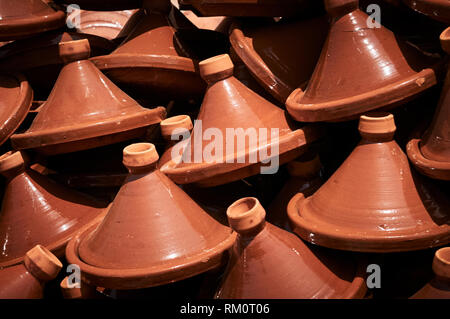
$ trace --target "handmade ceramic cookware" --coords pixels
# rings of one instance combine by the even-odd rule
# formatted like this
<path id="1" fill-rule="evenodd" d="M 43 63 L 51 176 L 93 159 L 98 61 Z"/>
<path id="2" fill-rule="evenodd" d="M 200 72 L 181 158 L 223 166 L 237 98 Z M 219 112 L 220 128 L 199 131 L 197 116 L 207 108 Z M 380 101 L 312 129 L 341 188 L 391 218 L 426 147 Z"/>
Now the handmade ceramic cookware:
<path id="1" fill-rule="evenodd" d="M 43 298 L 43 291 L 45 283 L 55 278 L 58 274 L 63 266 L 56 256 L 43 246 L 37 244 L 25 254 L 23 263 L 2 269 L 0 267 L 0 299 L 38 299 Z"/>
<path id="2" fill-rule="evenodd" d="M 321 163 L 318 155 L 312 151 L 306 153 L 298 158 L 286 164 L 290 177 L 269 206 L 267 210 L 267 220 L 271 223 L 277 226 L 290 231 L 289 220 L 287 214 L 287 206 L 292 197 L 298 193 L 302 193 L 307 197 L 312 195 L 323 183 L 323 181 L 320 175 Z"/>
<path id="3" fill-rule="evenodd" d="M 254 17 L 261 16 L 272 17 L 291 16 L 299 14 L 318 5 L 317 1 L 305 0 L 257 0 L 259 1 L 250 0 L 179 0 L 180 8 L 183 9 L 189 9 L 203 16 L 222 16 L 245 17 Z"/>
<path id="4" fill-rule="evenodd" d="M 389 30 L 380 25 L 368 26 L 368 15 L 357 8 L 359 1 L 355 0 L 325 0 L 326 9 L 332 18 L 331 27 L 315 70 L 305 90 L 299 88 L 292 92 L 286 102 L 287 111 L 297 120 L 306 122 L 325 121 L 337 121 L 354 118 L 370 110 L 395 106 L 406 101 L 426 89 L 436 84 L 435 72 L 429 68 L 422 69 L 424 64 L 428 65 L 433 64 L 431 60 L 409 44 L 398 42 L 394 34 Z"/>
<path id="5" fill-rule="evenodd" d="M 245 64 L 251 73 L 263 87 L 279 101 L 284 104 L 292 91 L 299 87 L 305 89 L 319 58 L 322 47 L 327 35 L 328 27 L 327 16 L 312 19 L 289 21 L 282 20 L 277 22 L 273 21 L 249 22 L 242 21 L 231 26 L 229 38 L 234 51 Z"/>
<path id="6" fill-rule="evenodd" d="M 178 23 L 176 19 L 182 18 L 187 20 L 182 14 L 174 15 L 169 15 L 173 7 L 168 0 L 155 1 L 145 0 L 144 5 L 145 13 L 121 45 L 109 55 L 93 57 L 92 62 L 113 81 L 125 89 L 137 91 L 143 94 L 149 94 L 149 89 L 153 95 L 176 97 L 188 97 L 201 95 L 204 90 L 205 85 L 197 73 L 194 61 L 189 57 L 189 53 L 177 33 Z"/>
<path id="7" fill-rule="evenodd" d="M 191 131 L 193 127 L 192 121 L 188 115 L 178 115 L 166 119 L 161 121 L 160 125 L 161 129 L 161 134 L 167 144 L 165 151 L 158 162 L 159 168 L 172 159 L 178 157 L 182 155 L 182 151 L 177 154 L 173 155 L 172 152 L 173 146 L 179 142 L 186 143 Z"/>
<path id="8" fill-rule="evenodd" d="M 433 260 L 432 267 L 435 277 L 421 289 L 417 293 L 412 296 L 413 299 L 450 299 L 450 247 L 446 247 L 438 250 L 436 252 Z"/>
<path id="9" fill-rule="evenodd" d="M 54 0 L 55 2 L 69 5 L 72 4 L 78 5 L 82 9 L 87 10 L 106 11 L 110 11 L 132 9 L 138 8 L 141 6 L 142 0 L 106 0 L 108 1 L 102 0 Z"/>
<path id="10" fill-rule="evenodd" d="M 161 285 L 191 277 L 219 266 L 223 262 L 224 252 L 232 246 L 236 235 L 228 228 L 217 222 L 205 212 L 185 193 L 168 178 L 156 168 L 158 155 L 153 144 L 139 143 L 125 147 L 123 161 L 130 173 L 116 197 L 102 224 L 81 233 L 68 244 L 66 251 L 67 260 L 80 266 L 83 280 L 91 285 L 116 289 L 136 289 Z"/>
<path id="11" fill-rule="evenodd" d="M 421 13 L 431 18 L 445 23 L 450 25 L 450 2 L 447 0 L 404 0 L 402 1 L 412 9 Z"/>
<path id="12" fill-rule="evenodd" d="M 100 222 L 106 212 L 106 205 L 87 196 L 69 189 L 32 170 L 24 161 L 20 152 L 8 152 L 0 157 L 0 173 L 7 179 L 1 207 L 0 218 L 0 267 L 11 265 L 21 262 L 25 253 L 35 245 L 40 244 L 46 247 L 59 257 L 63 254 L 66 244 L 73 235 L 84 228 Z"/>
<path id="13" fill-rule="evenodd" d="M 7 41 L 30 36 L 47 31 L 56 29 L 64 26 L 65 22 L 65 13 L 62 11 L 53 9 L 49 4 L 41 0 L 17 0 L 13 1 L 9 0 L 0 0 L 0 41 Z"/>
<path id="14" fill-rule="evenodd" d="M 96 289 L 96 287 L 89 286 L 84 282 L 72 282 L 73 280 L 67 276 L 61 281 L 60 285 L 61 293 L 65 299 L 91 299 L 97 298 L 101 295 Z"/>
<path id="15" fill-rule="evenodd" d="M 48 99 L 42 107 L 29 129 L 25 132 L 11 137 L 14 147 L 18 149 L 34 149 L 39 152 L 47 154 L 56 154 L 72 152 L 101 146 L 139 137 L 144 137 L 150 126 L 160 122 L 165 116 L 165 109 L 161 107 L 146 109 L 141 106 L 117 87 L 88 60 L 90 50 L 88 40 L 82 40 L 59 43 L 61 58 L 66 62 Z"/>
<path id="16" fill-rule="evenodd" d="M 319 138 L 320 132 L 314 127 L 297 128 L 287 116 L 286 112 L 256 94 L 239 81 L 233 75 L 233 65 L 228 55 L 224 54 L 200 62 L 200 72 L 202 76 L 209 84 L 196 122 L 188 143 L 176 146 L 184 148 L 182 157 L 174 158 L 161 167 L 162 171 L 178 184 L 197 183 L 204 186 L 213 186 L 223 184 L 249 176 L 258 174 L 262 171 L 261 166 L 268 163 L 267 159 L 276 157 L 280 165 L 293 159 L 303 153 L 306 145 Z M 253 133 L 255 138 L 247 137 Z"/>
<path id="17" fill-rule="evenodd" d="M 445 81 L 436 113 L 432 123 L 422 138 L 414 138 L 407 144 L 407 153 L 409 158 L 416 168 L 422 173 L 432 178 L 446 180 L 450 180 L 450 90 L 450 68 Z M 442 48 L 450 55 L 450 28 L 447 28 L 441 35 Z"/>
<path id="18" fill-rule="evenodd" d="M 265 211 L 257 199 L 249 197 L 241 199 L 232 204 L 227 211 L 229 223 L 233 230 L 238 233 L 237 241 L 233 246 L 228 266 L 216 295 L 217 298 L 234 299 L 300 299 L 360 298 L 364 297 L 366 290 L 364 277 L 364 264 L 357 264 L 350 256 L 340 256 L 331 252 L 319 251 L 315 248 L 311 249 L 296 236 L 265 221 Z"/>
<path id="19" fill-rule="evenodd" d="M 288 206 L 288 214 L 294 231 L 306 240 L 319 245 L 338 249 L 369 252 L 387 252 L 417 250 L 444 245 L 450 242 L 450 202 L 448 198 L 423 180 L 410 168 L 407 157 L 393 139 L 396 128 L 392 114 L 382 113 L 361 116 L 358 128 L 363 139 L 339 168 L 319 190 L 306 199 L 302 192 L 293 197 Z"/>
<path id="20" fill-rule="evenodd" d="M 23 75 L 17 73 L 12 75 L 6 74 L 0 74 L 0 97 L 1 95 L 0 104 L 0 146 L 14 133 L 14 131 L 18 128 L 25 118 L 31 106 L 33 97 L 33 92 L 28 82 Z"/>

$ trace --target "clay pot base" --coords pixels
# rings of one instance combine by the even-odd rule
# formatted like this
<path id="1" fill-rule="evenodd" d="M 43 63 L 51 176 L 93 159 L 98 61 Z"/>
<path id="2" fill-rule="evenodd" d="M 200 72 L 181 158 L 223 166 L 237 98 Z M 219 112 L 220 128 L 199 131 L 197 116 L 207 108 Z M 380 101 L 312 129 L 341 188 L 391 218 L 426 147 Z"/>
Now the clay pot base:
<path id="1" fill-rule="evenodd" d="M 450 3 L 446 0 L 403 0 L 404 3 L 412 9 L 425 15 L 431 18 L 445 23 L 450 25 Z"/>
<path id="2" fill-rule="evenodd" d="M 0 41 L 4 41 L 15 40 L 24 37 L 28 37 L 32 35 L 59 28 L 64 26 L 65 22 L 65 13 L 62 11 L 57 11 L 51 8 L 46 2 L 39 0 L 16 1 L 12 2 L 3 0 L 1 5 L 3 10 L 1 14 L 3 18 L 0 22 Z M 6 5 L 6 2 L 10 2 L 11 4 Z"/>
<path id="3" fill-rule="evenodd" d="M 446 162 L 442 162 L 429 159 L 424 156 L 420 149 L 420 139 L 412 139 L 407 145 L 407 154 L 410 160 L 417 170 L 421 173 L 431 178 L 449 181 L 450 179 L 450 161 Z"/>
<path id="4" fill-rule="evenodd" d="M 25 77 L 19 74 L 13 75 L 0 75 L 0 94 L 1 98 L 0 103 L 0 122 L 1 126 L 0 133 L 0 146 L 11 136 L 24 120 L 31 106 L 33 98 L 33 92 Z"/>
<path id="5" fill-rule="evenodd" d="M 298 87 L 305 88 L 313 72 L 319 56 L 328 31 L 328 23 L 326 17 L 314 18 L 316 19 L 287 22 L 246 23 L 245 22 L 235 23 L 231 26 L 229 39 L 233 49 L 239 58 L 247 67 L 255 79 L 271 94 L 280 102 L 284 104 L 291 93 Z M 312 28 L 315 32 L 311 33 Z"/>

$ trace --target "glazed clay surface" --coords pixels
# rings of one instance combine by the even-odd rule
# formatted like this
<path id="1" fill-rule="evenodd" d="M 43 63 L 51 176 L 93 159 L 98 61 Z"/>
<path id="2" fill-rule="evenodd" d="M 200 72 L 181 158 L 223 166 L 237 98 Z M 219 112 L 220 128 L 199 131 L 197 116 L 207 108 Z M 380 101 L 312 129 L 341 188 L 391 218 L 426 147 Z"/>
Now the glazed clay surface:
<path id="1" fill-rule="evenodd" d="M 288 214 L 294 231 L 307 241 L 330 248 L 368 252 L 387 252 L 417 250 L 444 245 L 450 241 L 450 203 L 448 198 L 421 178 L 409 165 L 407 157 L 393 139 L 395 128 L 393 116 L 389 114 L 373 114 L 369 116 L 361 116 L 359 129 L 362 136 L 362 140 L 340 167 L 318 191 L 308 198 L 300 193 L 293 197 L 288 206 Z"/>
<path id="2" fill-rule="evenodd" d="M 244 198 L 236 202 L 229 207 L 227 213 L 231 226 L 239 234 L 231 254 L 230 260 L 221 285 L 217 292 L 216 298 L 235 299 L 299 299 L 362 298 L 367 290 L 363 276 L 363 264 L 359 265 L 352 258 L 340 256 L 330 251 L 320 251 L 316 248 L 311 248 L 302 242 L 298 237 L 271 224 L 264 221 L 264 210 L 256 198 Z"/>
<path id="3" fill-rule="evenodd" d="M 412 9 L 426 15 L 431 18 L 445 23 L 450 25 L 450 2 L 446 0 L 404 0 L 402 1 Z"/>

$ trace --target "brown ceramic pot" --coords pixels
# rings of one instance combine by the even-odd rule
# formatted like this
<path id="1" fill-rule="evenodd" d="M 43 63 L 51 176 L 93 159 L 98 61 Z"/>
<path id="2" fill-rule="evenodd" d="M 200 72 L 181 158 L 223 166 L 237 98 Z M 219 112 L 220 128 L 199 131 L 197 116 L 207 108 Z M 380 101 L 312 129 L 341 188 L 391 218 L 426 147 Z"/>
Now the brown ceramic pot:
<path id="1" fill-rule="evenodd" d="M 431 18 L 445 23 L 450 25 L 450 2 L 447 0 L 404 0 L 402 1 L 412 9 L 421 13 Z"/>
<path id="2" fill-rule="evenodd" d="M 62 268 L 62 264 L 57 257 L 44 247 L 40 245 L 37 245 L 29 250 L 24 257 L 23 263 L 2 269 L 0 269 L 0 299 L 38 299 L 43 298 L 43 290 L 45 283 L 54 279 L 58 274 Z"/>
<path id="3" fill-rule="evenodd" d="M 450 180 L 450 90 L 450 69 L 449 69 L 435 116 L 431 125 L 422 138 L 415 138 L 410 141 L 407 146 L 407 151 L 409 158 L 416 168 L 422 173 L 432 178 L 446 180 Z M 442 46 L 450 55 L 450 26 L 440 35 Z"/>
<path id="4" fill-rule="evenodd" d="M 243 198 L 232 204 L 227 211 L 228 220 L 233 230 L 238 233 L 237 240 L 233 247 L 229 263 L 222 282 L 216 294 L 216 298 L 235 299 L 300 299 L 361 298 L 365 296 L 366 286 L 364 278 L 364 264 L 357 265 L 354 260 L 336 255 L 332 253 L 328 255 L 310 248 L 294 235 L 279 228 L 265 221 L 265 213 L 264 209 L 256 198 Z"/>
<path id="5" fill-rule="evenodd" d="M 31 106 L 33 98 L 33 92 L 28 82 L 23 75 L 19 74 L 10 75 L 4 74 L 0 76 L 0 97 L 1 95 L 0 103 L 0 145 L 2 145 L 16 130 L 24 120 Z"/>
<path id="6" fill-rule="evenodd" d="M 66 188 L 56 183 L 44 176 L 30 169 L 24 161 L 20 152 L 9 152 L 0 157 L 0 172 L 7 180 L 0 211 L 0 267 L 16 264 L 21 262 L 25 253 L 36 244 L 40 244 L 46 247 L 58 256 L 62 256 L 66 244 L 75 233 L 100 221 L 106 212 L 106 205 L 82 194 Z"/>
<path id="7" fill-rule="evenodd" d="M 183 140 L 183 136 L 188 137 L 193 127 L 192 121 L 188 115 L 178 115 L 166 119 L 161 121 L 160 125 L 161 129 L 161 134 L 167 144 L 165 151 L 158 162 L 158 166 L 161 167 L 172 159 L 172 150 L 175 144 Z M 181 152 L 176 155 L 181 157 L 182 153 Z"/>
<path id="8" fill-rule="evenodd" d="M 205 85 L 197 73 L 195 64 L 177 34 L 178 23 L 175 18 L 181 18 L 187 20 L 182 14 L 170 15 L 171 10 L 178 10 L 172 7 L 169 0 L 156 1 L 146 0 L 144 4 L 145 12 L 122 44 L 109 55 L 91 58 L 92 62 L 113 81 L 125 89 L 148 95 L 150 90 L 153 95 L 176 97 L 187 97 L 198 96 L 203 93 Z"/>
<path id="9" fill-rule="evenodd" d="M 196 183 L 203 186 L 214 186 L 223 184 L 260 173 L 265 150 L 268 156 L 278 156 L 280 165 L 293 159 L 303 153 L 306 145 L 319 138 L 320 132 L 314 127 L 299 128 L 288 118 L 286 112 L 256 94 L 239 81 L 233 75 L 233 65 L 228 55 L 224 54 L 200 62 L 200 72 L 202 76 L 209 85 L 188 143 L 178 145 L 184 148 L 182 157 L 174 158 L 161 167 L 162 171 L 178 184 Z M 256 137 L 251 144 L 248 137 L 244 144 L 239 141 L 244 135 L 243 131 L 228 139 L 234 141 L 234 149 L 230 147 L 231 142 L 227 141 L 228 128 L 254 130 Z M 205 133 L 209 131 L 218 132 L 216 138 L 221 143 L 211 154 L 213 158 L 204 158 L 198 159 L 199 155 L 207 154 L 206 150 L 211 150 L 211 137 L 205 139 Z M 274 130 L 278 130 L 279 140 L 270 137 Z M 278 146 L 277 154 L 270 154 Z M 260 131 L 267 132 L 265 137 Z"/>
<path id="10" fill-rule="evenodd" d="M 271 17 L 292 16 L 297 15 L 318 4 L 318 2 L 309 0 L 257 0 L 259 1 L 250 0 L 179 0 L 180 8 L 183 9 L 190 9 L 202 16 L 223 16 L 246 17 L 255 17 L 262 16 Z"/>
<path id="11" fill-rule="evenodd" d="M 0 41 L 7 41 L 30 36 L 47 31 L 56 29 L 64 26 L 65 22 L 65 13 L 62 11 L 54 9 L 45 2 L 41 0 L 17 0 L 13 1 L 9 0 L 0 0 Z"/>
<path id="12" fill-rule="evenodd" d="M 141 6 L 142 0 L 106 0 L 108 1 L 102 0 L 54 0 L 55 2 L 69 5 L 74 4 L 78 5 L 82 9 L 88 10 L 103 11 L 111 11 L 131 9 L 139 8 Z"/>
<path id="13" fill-rule="evenodd" d="M 60 43 L 60 55 L 67 63 L 62 70 L 54 87 L 47 101 L 41 108 L 30 128 L 25 132 L 11 137 L 14 147 L 18 149 L 32 149 L 45 154 L 57 154 L 77 151 L 115 143 L 133 138 L 144 137 L 150 126 L 159 123 L 165 116 L 165 110 L 162 106 L 154 109 L 145 109 L 116 86 L 87 59 L 89 55 L 89 41 L 83 40 Z"/>
<path id="14" fill-rule="evenodd" d="M 60 284 L 61 293 L 65 299 L 95 299 L 100 298 L 101 294 L 97 291 L 96 287 L 90 286 L 84 282 L 76 283 L 69 282 L 70 278 L 69 277 L 65 277 Z"/>
<path id="15" fill-rule="evenodd" d="M 450 299 L 450 247 L 446 247 L 438 250 L 436 252 L 433 260 L 432 267 L 435 277 L 414 295 L 410 298 L 417 299 Z"/>
<path id="16" fill-rule="evenodd" d="M 429 66 L 434 62 L 411 46 L 397 41 L 395 35 L 383 26 L 371 28 L 367 25 L 368 15 L 357 8 L 359 1 L 355 0 L 324 0 L 327 10 L 332 19 L 331 27 L 315 70 L 305 90 L 299 88 L 292 92 L 286 102 L 287 111 L 297 120 L 306 122 L 325 121 L 339 121 L 357 117 L 365 112 L 381 108 L 393 107 L 410 99 L 426 89 L 436 84 L 435 72 L 431 68 L 422 69 L 424 64 Z"/>
<path id="17" fill-rule="evenodd" d="M 230 31 L 230 41 L 233 49 L 259 83 L 280 102 L 284 104 L 289 95 L 298 87 L 305 89 L 317 63 L 328 29 L 328 24 L 326 16 L 308 20 L 269 22 L 247 23 L 243 21 L 232 25 Z"/>
<path id="18" fill-rule="evenodd" d="M 417 250 L 441 246 L 450 242 L 450 202 L 446 196 L 420 178 L 410 167 L 406 156 L 393 139 L 396 128 L 392 114 L 373 114 L 369 116 L 360 116 L 359 129 L 363 139 L 340 167 L 320 189 L 307 199 L 301 192 L 293 197 L 288 206 L 288 214 L 294 231 L 306 240 L 319 245 L 337 249 L 368 252 L 388 252 Z"/>
<path id="19" fill-rule="evenodd" d="M 286 230 L 291 231 L 287 214 L 287 206 L 292 197 L 298 193 L 302 193 L 307 197 L 313 195 L 323 183 L 323 181 L 320 175 L 321 163 L 318 155 L 312 152 L 309 152 L 286 164 L 290 177 L 274 199 L 269 206 L 267 210 L 267 220 L 271 223 Z"/>
<path id="20" fill-rule="evenodd" d="M 116 197 L 102 224 L 81 233 L 68 244 L 66 251 L 67 260 L 80 266 L 83 280 L 92 285 L 115 289 L 136 289 L 162 285 L 184 279 L 217 267 L 223 263 L 224 253 L 232 246 L 236 235 L 228 228 L 217 222 L 205 212 L 185 193 L 156 168 L 158 155 L 153 144 L 139 143 L 125 147 L 123 161 L 130 173 Z"/>

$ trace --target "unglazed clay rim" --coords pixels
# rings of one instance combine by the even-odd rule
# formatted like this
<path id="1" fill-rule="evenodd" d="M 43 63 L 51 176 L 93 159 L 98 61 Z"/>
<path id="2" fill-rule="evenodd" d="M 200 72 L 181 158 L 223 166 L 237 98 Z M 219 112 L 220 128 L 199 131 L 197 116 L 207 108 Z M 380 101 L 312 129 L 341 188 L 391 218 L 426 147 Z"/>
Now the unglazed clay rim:
<path id="1" fill-rule="evenodd" d="M 14 115 L 9 120 L 7 124 L 0 129 L 4 132 L 7 132 L 2 140 L 0 138 L 0 145 L 6 142 L 10 137 L 17 129 L 26 117 L 32 104 L 33 98 L 33 91 L 31 87 L 28 82 L 23 75 L 19 74 L 10 75 L 15 78 L 20 84 L 20 91 L 19 95 L 18 102 L 13 113 Z"/>
<path id="2" fill-rule="evenodd" d="M 90 284 L 100 283 L 104 286 L 104 282 L 108 282 L 108 287 L 105 288 L 119 289 L 123 287 L 122 283 L 128 283 L 127 287 L 130 287 L 129 282 L 131 279 L 137 283 L 132 289 L 138 289 L 151 287 L 191 277 L 219 266 L 222 263 L 216 259 L 226 252 L 234 244 L 236 237 L 236 233 L 230 230 L 230 235 L 226 240 L 208 251 L 202 254 L 191 257 L 181 265 L 176 258 L 162 265 L 154 266 L 146 268 L 134 268 L 129 269 L 119 268 L 102 268 L 90 265 L 82 261 L 78 254 L 78 249 L 81 242 L 97 228 L 97 224 L 77 234 L 74 238 L 70 240 L 66 247 L 66 258 L 70 263 L 79 265 L 83 276 L 85 276 Z M 185 275 L 182 271 L 190 268 L 197 269 L 193 274 Z M 164 275 L 174 274 L 168 277 Z M 163 280 L 158 278 L 162 276 Z"/>
<path id="3" fill-rule="evenodd" d="M 436 84 L 436 78 L 433 70 L 428 68 L 403 80 L 397 82 L 371 91 L 346 98 L 314 104 L 302 104 L 298 103 L 302 98 L 306 91 L 299 89 L 293 91 L 286 101 L 286 107 L 290 115 L 298 121 L 308 122 L 321 121 L 334 121 L 347 118 L 399 102 L 417 94 Z M 420 87 L 417 83 L 421 78 L 425 81 Z"/>
<path id="4" fill-rule="evenodd" d="M 52 253 L 58 258 L 64 257 L 64 251 L 66 246 L 71 239 L 78 234 L 102 222 L 103 219 L 106 215 L 111 205 L 109 203 L 108 207 L 104 208 L 102 212 L 95 217 L 89 222 L 85 224 L 81 227 L 75 230 L 62 239 L 52 243 L 48 244 L 40 244 Z M 0 268 L 12 266 L 17 264 L 22 263 L 25 256 L 25 253 L 22 257 L 18 257 L 4 262 L 0 262 Z"/>
<path id="5" fill-rule="evenodd" d="M 214 162 L 212 163 L 191 163 L 178 168 L 173 158 L 165 163 L 160 169 L 171 179 L 178 183 L 186 184 L 208 179 L 214 176 L 232 172 L 237 170 L 257 164 L 262 162 L 252 163 L 236 163 L 236 159 L 242 156 L 234 153 L 230 156 L 223 159 L 221 163 Z M 319 134 L 314 134 L 313 127 L 304 127 L 279 137 L 279 157 L 285 153 L 306 146 L 319 138 Z M 245 159 L 249 156 L 250 153 L 259 153 L 260 150 L 265 149 L 269 149 L 273 142 L 253 150 L 253 151 L 245 151 Z M 304 132 L 307 130 L 311 133 L 311 140 L 306 141 Z M 296 144 L 290 147 L 291 143 L 295 143 Z M 234 159 L 231 163 L 230 159 Z M 279 164 L 282 165 L 281 161 Z"/>
<path id="6" fill-rule="evenodd" d="M 322 219 L 320 225 L 312 224 L 307 220 L 303 218 L 300 212 L 309 198 L 305 198 L 302 193 L 297 193 L 290 201 L 288 205 L 287 212 L 290 222 L 295 226 L 293 231 L 303 239 L 317 245 L 335 249 L 360 252 L 373 252 L 380 253 L 410 251 L 426 249 L 446 245 L 450 240 L 450 227 L 444 228 L 440 232 L 420 233 L 413 232 L 413 235 L 407 235 L 397 236 L 393 235 L 379 236 L 374 235 L 374 232 L 369 233 L 365 231 L 361 236 L 365 239 L 358 238 L 359 232 L 355 229 L 344 228 L 340 226 L 328 223 Z M 333 231 L 327 231 L 323 229 L 323 225 L 329 225 L 331 229 L 339 228 L 342 233 L 337 233 Z M 303 234 L 297 230 L 301 229 Z M 438 229 L 441 227 L 434 227 Z"/>
<path id="7" fill-rule="evenodd" d="M 47 146 L 67 144 L 73 142 L 123 132 L 156 124 L 160 122 L 165 116 L 165 107 L 157 107 L 153 109 L 144 109 L 134 114 L 120 117 L 101 122 L 92 122 L 85 126 L 74 129 L 69 126 L 61 127 L 55 129 L 41 130 L 35 132 L 16 134 L 11 137 L 13 145 L 19 149 L 41 148 Z M 116 124 L 120 121 L 120 126 Z M 147 114 L 150 118 L 146 118 Z"/>
<path id="8" fill-rule="evenodd" d="M 254 78 L 272 95 L 281 103 L 285 103 L 290 93 L 296 88 L 292 88 L 271 72 L 268 66 L 264 62 L 257 52 L 253 48 L 252 44 L 247 41 L 243 31 L 242 23 L 238 23 L 234 22 L 231 26 L 229 40 L 235 52 L 251 73 Z"/>
<path id="9" fill-rule="evenodd" d="M 41 16 L 12 19 L 4 24 L 0 23 L 0 40 L 13 40 L 19 37 L 32 35 L 56 29 L 65 25 L 65 21 L 66 17 L 65 12 L 59 10 L 55 10 L 55 12 L 48 15 Z M 31 33 L 30 30 L 34 30 Z"/>
<path id="10" fill-rule="evenodd" d="M 449 12 L 449 16 L 444 16 L 436 15 L 436 6 L 438 10 L 444 9 L 444 6 L 439 4 L 439 1 L 429 0 L 426 1 L 422 0 L 403 0 L 404 3 L 413 10 L 420 13 L 425 15 L 433 19 L 446 23 L 450 23 L 450 2 L 448 5 L 447 11 Z"/>
<path id="11" fill-rule="evenodd" d="M 408 142 L 406 149 L 409 159 L 418 171 L 429 177 L 437 179 L 446 180 L 450 180 L 450 162 L 442 162 L 426 158 L 421 151 L 419 146 L 421 141 L 420 139 L 413 139 Z"/>

